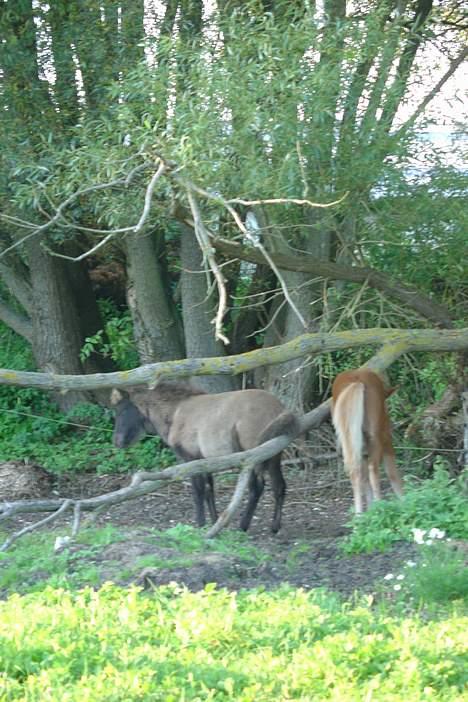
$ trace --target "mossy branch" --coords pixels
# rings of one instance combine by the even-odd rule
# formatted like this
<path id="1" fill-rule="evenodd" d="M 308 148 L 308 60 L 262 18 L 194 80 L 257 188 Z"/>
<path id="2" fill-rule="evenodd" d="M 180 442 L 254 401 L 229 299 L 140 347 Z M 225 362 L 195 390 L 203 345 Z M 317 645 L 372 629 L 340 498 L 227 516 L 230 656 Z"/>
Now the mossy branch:
<path id="1" fill-rule="evenodd" d="M 383 370 L 403 354 L 424 351 L 442 352 L 447 351 L 457 352 L 468 349 L 468 329 L 385 329 L 375 328 L 339 332 L 328 334 L 318 333 L 304 334 L 284 344 L 226 357 L 192 358 L 148 364 L 128 371 L 82 375 L 63 375 L 0 369 L 0 384 L 34 387 L 46 390 L 57 390 L 65 392 L 71 390 L 85 390 L 142 385 L 153 386 L 161 379 L 178 379 L 193 376 L 216 375 L 236 375 L 247 372 L 261 366 L 268 366 L 298 358 L 366 345 L 382 347 L 371 362 L 374 370 Z"/>

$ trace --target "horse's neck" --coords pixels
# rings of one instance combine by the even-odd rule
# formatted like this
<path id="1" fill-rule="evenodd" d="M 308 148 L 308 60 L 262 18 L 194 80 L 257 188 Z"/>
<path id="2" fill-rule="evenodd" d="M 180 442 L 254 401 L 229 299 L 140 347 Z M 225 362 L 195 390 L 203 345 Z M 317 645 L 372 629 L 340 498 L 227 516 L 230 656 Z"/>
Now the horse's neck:
<path id="1" fill-rule="evenodd" d="M 172 398 L 165 393 L 160 395 L 156 389 L 152 391 L 136 392 L 132 400 L 145 417 L 153 427 L 156 433 L 166 442 L 168 438 L 173 419 L 174 414 L 180 402 L 180 398 Z"/>

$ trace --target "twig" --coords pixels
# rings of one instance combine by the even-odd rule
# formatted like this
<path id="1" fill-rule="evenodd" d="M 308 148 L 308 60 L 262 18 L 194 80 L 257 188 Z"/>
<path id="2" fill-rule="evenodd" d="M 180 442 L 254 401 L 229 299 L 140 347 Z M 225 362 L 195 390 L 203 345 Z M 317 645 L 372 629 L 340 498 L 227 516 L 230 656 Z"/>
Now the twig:
<path id="1" fill-rule="evenodd" d="M 55 520 L 69 508 L 73 502 L 71 499 L 66 499 L 58 509 L 52 514 L 47 517 L 12 534 L 3 544 L 0 549 L 0 552 L 6 551 L 12 543 L 25 534 L 33 531 L 46 524 Z"/>

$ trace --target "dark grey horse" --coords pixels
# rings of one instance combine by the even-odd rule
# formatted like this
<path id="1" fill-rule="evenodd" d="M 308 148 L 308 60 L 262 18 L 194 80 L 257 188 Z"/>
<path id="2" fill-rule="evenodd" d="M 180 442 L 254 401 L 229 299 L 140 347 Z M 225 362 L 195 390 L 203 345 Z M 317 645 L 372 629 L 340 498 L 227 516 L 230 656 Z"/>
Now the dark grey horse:
<path id="1" fill-rule="evenodd" d="M 266 391 L 253 389 L 212 394 L 208 394 L 185 383 L 161 382 L 152 390 L 134 388 L 125 393 L 115 390 L 111 394 L 111 402 L 115 407 L 114 445 L 121 448 L 135 443 L 146 434 L 159 435 L 166 444 L 173 449 L 179 459 L 187 461 L 203 458 L 217 457 L 252 448 L 281 434 L 297 435 L 298 421 L 295 415 L 285 409 L 278 399 Z M 272 531 L 277 532 L 280 528 L 286 486 L 281 469 L 281 453 L 257 465 L 250 476 L 248 505 L 241 519 L 241 529 L 247 530 L 264 488 L 264 473 L 268 470 L 274 495 L 275 503 Z M 197 524 L 202 527 L 205 523 L 205 500 L 213 523 L 217 518 L 214 494 L 213 475 L 201 474 L 192 478 Z"/>

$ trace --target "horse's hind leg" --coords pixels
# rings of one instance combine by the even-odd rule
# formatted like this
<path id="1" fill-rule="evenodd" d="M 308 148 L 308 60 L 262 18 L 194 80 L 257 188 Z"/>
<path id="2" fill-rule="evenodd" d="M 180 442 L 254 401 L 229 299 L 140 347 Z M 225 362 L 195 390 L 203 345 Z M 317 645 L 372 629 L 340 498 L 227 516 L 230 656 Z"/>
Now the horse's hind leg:
<path id="1" fill-rule="evenodd" d="M 385 469 L 391 484 L 393 490 L 395 494 L 400 498 L 403 494 L 403 482 L 397 467 L 394 453 L 393 448 L 390 449 L 386 448 L 384 452 L 383 458 Z"/>
<path id="2" fill-rule="evenodd" d="M 248 503 L 244 513 L 243 513 L 240 524 L 240 528 L 245 531 L 247 531 L 249 527 L 258 502 L 264 490 L 265 483 L 262 470 L 255 466 L 250 475 L 249 482 L 249 494 Z"/>
<path id="3" fill-rule="evenodd" d="M 216 509 L 215 500 L 214 485 L 213 474 L 206 474 L 205 493 L 205 499 L 207 504 L 211 519 L 214 525 L 218 518 L 218 514 Z"/>
<path id="4" fill-rule="evenodd" d="M 192 476 L 191 481 L 196 513 L 196 522 L 199 527 L 203 527 L 206 523 L 204 502 L 205 498 L 206 482 L 205 475 L 202 474 L 198 475 Z"/>
<path id="5" fill-rule="evenodd" d="M 286 488 L 286 484 L 281 469 L 281 456 L 277 456 L 267 461 L 267 466 L 269 473 L 273 493 L 275 501 L 275 509 L 271 529 L 273 533 L 277 533 L 280 529 L 281 525 L 282 510 L 285 498 Z"/>

